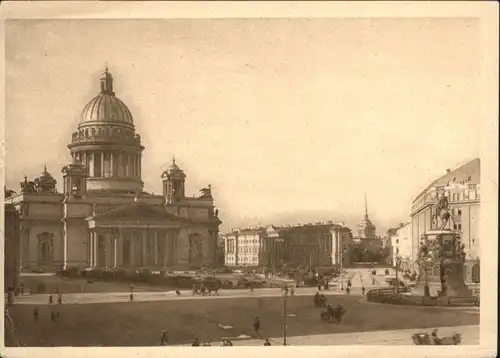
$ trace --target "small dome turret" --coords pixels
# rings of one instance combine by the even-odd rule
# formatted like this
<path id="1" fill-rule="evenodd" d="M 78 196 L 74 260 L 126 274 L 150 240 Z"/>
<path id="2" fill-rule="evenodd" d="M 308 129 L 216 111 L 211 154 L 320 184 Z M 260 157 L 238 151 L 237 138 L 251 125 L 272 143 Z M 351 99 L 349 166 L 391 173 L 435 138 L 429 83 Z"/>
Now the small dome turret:
<path id="1" fill-rule="evenodd" d="M 34 180 L 34 183 L 37 190 L 37 192 L 52 192 L 52 193 L 56 192 L 56 184 L 57 182 L 53 177 L 47 170 L 47 166 L 44 166 L 44 170 L 39 177 Z"/>
<path id="2" fill-rule="evenodd" d="M 183 178 L 186 176 L 182 169 L 176 164 L 175 158 L 173 158 L 172 161 L 171 165 L 162 173 L 161 178 L 177 177 L 181 177 Z"/>

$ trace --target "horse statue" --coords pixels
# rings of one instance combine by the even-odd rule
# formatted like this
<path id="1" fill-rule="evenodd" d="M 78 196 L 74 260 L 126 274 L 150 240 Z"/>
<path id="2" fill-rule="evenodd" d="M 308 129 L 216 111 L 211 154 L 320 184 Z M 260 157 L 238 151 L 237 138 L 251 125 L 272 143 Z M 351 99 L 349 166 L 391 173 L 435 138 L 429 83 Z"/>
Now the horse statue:
<path id="1" fill-rule="evenodd" d="M 212 199 L 211 189 L 211 185 L 208 185 L 208 188 L 204 188 L 200 189 L 201 196 L 199 197 L 202 198 Z"/>
<path id="2" fill-rule="evenodd" d="M 450 212 L 449 211 L 449 203 L 447 198 L 444 194 L 444 193 L 439 194 L 439 199 L 435 207 L 436 207 L 436 211 L 437 215 L 441 220 L 441 224 L 440 228 L 441 230 L 445 228 L 451 216 Z"/>

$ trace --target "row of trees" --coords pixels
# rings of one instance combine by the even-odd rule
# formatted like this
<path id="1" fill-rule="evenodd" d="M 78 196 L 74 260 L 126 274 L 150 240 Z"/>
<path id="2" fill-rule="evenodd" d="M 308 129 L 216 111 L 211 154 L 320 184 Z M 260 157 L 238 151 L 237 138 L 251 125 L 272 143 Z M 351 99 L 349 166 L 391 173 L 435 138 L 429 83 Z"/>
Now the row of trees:
<path id="1" fill-rule="evenodd" d="M 371 262 L 384 263 L 388 263 L 390 256 L 390 248 L 385 248 L 378 250 L 372 250 L 358 246 L 353 246 L 349 252 L 351 262 Z"/>

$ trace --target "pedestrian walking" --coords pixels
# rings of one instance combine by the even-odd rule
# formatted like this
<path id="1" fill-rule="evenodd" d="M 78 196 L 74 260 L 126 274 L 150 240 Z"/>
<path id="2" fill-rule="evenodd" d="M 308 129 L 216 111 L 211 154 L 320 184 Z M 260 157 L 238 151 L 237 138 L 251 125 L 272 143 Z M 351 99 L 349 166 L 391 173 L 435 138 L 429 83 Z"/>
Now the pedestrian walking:
<path id="1" fill-rule="evenodd" d="M 271 344 L 268 338 L 266 338 L 265 341 L 264 346 L 271 346 Z"/>
<path id="2" fill-rule="evenodd" d="M 52 295 L 49 295 L 49 305 L 52 305 L 53 303 L 53 299 Z"/>
<path id="3" fill-rule="evenodd" d="M 346 289 L 346 294 L 350 294 L 350 288 L 349 285 Z"/>
<path id="4" fill-rule="evenodd" d="M 362 295 L 365 295 L 365 288 L 366 287 L 362 286 Z"/>
<path id="5" fill-rule="evenodd" d="M 24 293 L 24 284 L 21 284 L 20 287 L 20 294 L 23 295 Z"/>
<path id="6" fill-rule="evenodd" d="M 168 340 L 166 331 L 162 331 L 161 334 L 161 346 L 163 346 L 167 345 Z"/>
<path id="7" fill-rule="evenodd" d="M 134 294 L 132 293 L 131 292 L 129 298 L 131 303 L 132 301 L 133 303 L 134 298 Z"/>
<path id="8" fill-rule="evenodd" d="M 291 292 L 290 290 L 291 296 L 294 296 L 294 291 L 295 293 L 294 287 L 291 287 Z"/>
<path id="9" fill-rule="evenodd" d="M 255 317 L 253 325 L 254 330 L 257 336 L 259 336 L 260 324 L 260 319 L 257 317 Z"/>
<path id="10" fill-rule="evenodd" d="M 59 294 L 58 297 L 58 304 L 62 304 L 62 294 Z"/>
<path id="11" fill-rule="evenodd" d="M 38 308 L 34 308 L 33 313 L 33 318 L 35 322 L 37 322 L 39 314 Z"/>

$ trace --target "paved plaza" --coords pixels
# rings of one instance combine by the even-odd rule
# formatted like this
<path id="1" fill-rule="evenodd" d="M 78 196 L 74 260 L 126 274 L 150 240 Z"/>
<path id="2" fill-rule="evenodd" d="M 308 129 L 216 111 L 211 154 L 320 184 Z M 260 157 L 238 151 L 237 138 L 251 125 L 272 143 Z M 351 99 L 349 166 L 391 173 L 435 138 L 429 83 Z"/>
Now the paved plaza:
<path id="1" fill-rule="evenodd" d="M 179 297 L 174 291 L 156 292 L 133 292 L 133 300 L 138 302 L 155 301 L 180 300 L 202 300 L 232 298 L 255 297 L 278 297 L 282 296 L 281 290 L 277 288 L 263 288 L 259 289 L 254 289 L 253 292 L 247 289 L 235 289 L 219 290 L 219 296 L 213 294 L 210 296 L 193 295 L 191 290 L 181 290 L 181 294 Z M 130 299 L 130 292 L 111 292 L 109 293 L 73 293 L 63 294 L 63 303 L 70 304 L 112 303 L 113 302 L 128 302 Z M 29 295 L 25 294 L 15 298 L 15 304 L 27 304 L 31 305 L 36 304 L 48 304 L 49 300 L 49 294 L 43 294 Z M 317 290 L 316 288 L 297 288 L 294 293 L 295 296 L 313 296 Z M 325 296 L 336 295 L 346 295 L 345 291 L 337 289 L 322 292 Z M 51 294 L 55 303 L 57 300 L 57 294 Z M 351 295 L 355 296 L 359 296 L 360 292 L 352 292 Z"/>

